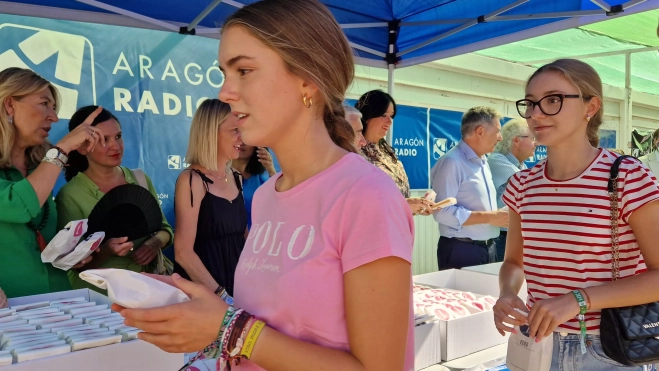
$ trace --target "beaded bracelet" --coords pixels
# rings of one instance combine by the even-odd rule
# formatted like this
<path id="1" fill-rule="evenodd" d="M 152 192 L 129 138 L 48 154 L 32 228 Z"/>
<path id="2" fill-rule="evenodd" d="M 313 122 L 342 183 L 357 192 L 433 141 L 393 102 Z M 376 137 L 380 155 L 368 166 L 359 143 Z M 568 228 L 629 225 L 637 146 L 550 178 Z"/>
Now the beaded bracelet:
<path id="1" fill-rule="evenodd" d="M 236 309 L 230 306 L 225 313 L 217 339 L 189 361 L 181 370 L 185 369 L 203 357 L 208 358 L 219 358 L 217 363 L 220 370 L 226 369 L 230 371 L 233 364 L 240 365 L 241 359 L 250 359 L 255 344 L 261 332 L 265 326 L 265 322 L 258 320 L 252 315 L 241 309 Z"/>

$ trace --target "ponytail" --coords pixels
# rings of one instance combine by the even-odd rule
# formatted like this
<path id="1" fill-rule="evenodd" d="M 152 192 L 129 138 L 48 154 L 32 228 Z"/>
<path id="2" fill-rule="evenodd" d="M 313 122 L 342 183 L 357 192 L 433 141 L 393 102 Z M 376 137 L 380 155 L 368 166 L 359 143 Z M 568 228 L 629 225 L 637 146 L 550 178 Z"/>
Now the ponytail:
<path id="1" fill-rule="evenodd" d="M 591 145 L 596 148 L 599 148 L 600 144 L 599 132 L 599 128 L 602 124 L 603 120 L 602 119 L 603 114 L 602 113 L 602 108 L 600 108 L 596 114 L 589 120 L 587 126 L 586 131 L 588 139 Z"/>
<path id="2" fill-rule="evenodd" d="M 356 149 L 354 143 L 355 134 L 353 129 L 345 117 L 345 111 L 342 102 L 334 102 L 336 103 L 326 105 L 323 117 L 326 128 L 333 142 L 338 146 L 346 150 L 346 151 L 356 153 Z"/>
<path id="3" fill-rule="evenodd" d="M 78 173 L 86 171 L 89 167 L 89 163 L 86 156 L 82 155 L 77 151 L 72 151 L 69 153 L 67 166 L 65 168 L 65 178 L 67 182 L 74 178 Z"/>

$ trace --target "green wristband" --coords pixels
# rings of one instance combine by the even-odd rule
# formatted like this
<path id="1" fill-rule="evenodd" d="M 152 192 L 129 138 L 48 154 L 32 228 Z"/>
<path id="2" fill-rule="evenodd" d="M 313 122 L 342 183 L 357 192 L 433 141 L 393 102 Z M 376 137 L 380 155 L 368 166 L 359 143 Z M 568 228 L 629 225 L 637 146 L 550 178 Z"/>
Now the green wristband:
<path id="1" fill-rule="evenodd" d="M 587 311 L 587 303 L 585 299 L 580 290 L 573 290 L 572 293 L 576 299 L 580 308 L 580 313 L 581 315 L 585 315 Z"/>
<path id="2" fill-rule="evenodd" d="M 587 311 L 587 303 L 585 299 L 580 290 L 571 291 L 578 303 L 580 308 L 580 312 L 578 316 L 578 319 L 580 327 L 580 343 L 581 353 L 585 354 L 587 351 L 585 343 L 586 333 L 587 329 L 585 321 L 585 315 Z"/>

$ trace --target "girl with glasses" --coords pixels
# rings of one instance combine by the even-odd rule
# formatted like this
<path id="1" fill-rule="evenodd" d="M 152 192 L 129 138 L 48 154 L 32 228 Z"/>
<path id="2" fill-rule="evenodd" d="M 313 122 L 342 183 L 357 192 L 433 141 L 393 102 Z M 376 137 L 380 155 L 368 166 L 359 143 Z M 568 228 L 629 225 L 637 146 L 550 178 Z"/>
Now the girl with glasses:
<path id="1" fill-rule="evenodd" d="M 604 353 L 599 336 L 601 309 L 631 306 L 659 300 L 659 250 L 655 248 L 656 239 L 655 230 L 659 220 L 659 190 L 654 177 L 645 166 L 631 159 L 622 160 L 618 181 L 619 212 L 620 280 L 612 282 L 612 248 L 610 198 L 607 192 L 607 182 L 612 164 L 619 155 L 599 147 L 598 129 L 602 123 L 603 109 L 602 83 L 596 71 L 586 63 L 576 60 L 562 59 L 541 67 L 527 81 L 525 99 L 516 102 L 519 112 L 525 118 L 538 144 L 547 146 L 547 159 L 512 177 L 503 198 L 511 210 L 505 257 L 500 273 L 501 296 L 494 308 L 495 323 L 501 334 L 514 331 L 511 326 L 528 324 L 530 337 L 538 340 L 552 336 L 554 343 L 551 370 L 601 371 L 643 368 L 622 366 Z M 525 278 L 528 284 L 528 308 L 517 295 Z M 582 296 L 588 304 L 582 305 L 576 300 Z M 587 311 L 583 317 L 579 316 L 582 310 Z M 582 325 L 586 333 L 582 337 Z M 528 317 L 519 312 L 528 312 Z"/>

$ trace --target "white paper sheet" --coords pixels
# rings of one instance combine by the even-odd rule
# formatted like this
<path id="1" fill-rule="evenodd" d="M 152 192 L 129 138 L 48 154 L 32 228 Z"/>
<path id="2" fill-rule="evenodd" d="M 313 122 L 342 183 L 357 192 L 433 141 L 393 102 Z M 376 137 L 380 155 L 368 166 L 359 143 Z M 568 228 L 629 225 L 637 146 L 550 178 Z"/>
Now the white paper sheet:
<path id="1" fill-rule="evenodd" d="M 98 269 L 96 270 L 88 270 L 80 273 L 80 278 L 100 288 L 108 291 L 109 298 L 115 303 L 128 308 L 153 308 L 190 301 L 188 296 L 179 289 L 142 274 L 127 270 L 115 269 Z"/>
<path id="2" fill-rule="evenodd" d="M 64 256 L 72 252 L 78 243 L 80 239 L 87 231 L 87 219 L 68 222 L 68 224 L 54 236 L 41 254 L 41 259 L 43 263 L 51 263 L 60 257 Z"/>
<path id="3" fill-rule="evenodd" d="M 96 232 L 87 237 L 86 239 L 78 244 L 73 251 L 66 255 L 58 258 L 52 262 L 52 265 L 57 268 L 68 271 L 70 269 L 76 264 L 90 256 L 98 247 L 104 239 L 105 233 L 103 232 Z"/>

